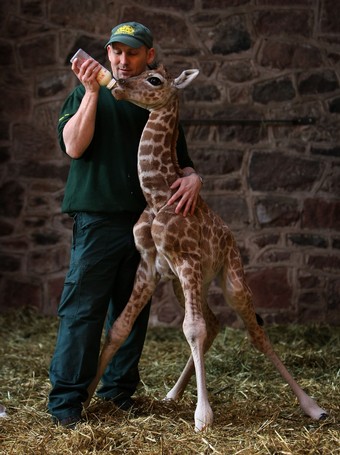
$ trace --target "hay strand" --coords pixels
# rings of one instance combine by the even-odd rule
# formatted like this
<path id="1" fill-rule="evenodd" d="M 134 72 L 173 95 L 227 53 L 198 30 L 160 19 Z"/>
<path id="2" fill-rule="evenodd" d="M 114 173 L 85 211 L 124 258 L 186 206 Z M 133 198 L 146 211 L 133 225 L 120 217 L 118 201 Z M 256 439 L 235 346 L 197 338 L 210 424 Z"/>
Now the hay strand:
<path id="1" fill-rule="evenodd" d="M 277 351 L 303 387 L 316 398 L 319 403 L 331 413 L 328 419 L 317 423 L 302 414 L 295 399 L 287 386 L 268 362 L 251 347 L 243 331 L 226 328 L 219 335 L 206 357 L 207 380 L 212 408 L 215 416 L 213 428 L 203 433 L 194 433 L 193 419 L 196 397 L 195 381 L 191 381 L 181 401 L 175 404 L 161 400 L 176 380 L 189 354 L 187 343 L 179 330 L 159 328 L 149 330 L 141 363 L 142 384 L 136 395 L 136 409 L 126 414 L 112 405 L 95 398 L 84 416 L 84 421 L 73 431 L 54 426 L 46 410 L 49 387 L 48 369 L 56 338 L 57 322 L 55 318 L 43 317 L 30 310 L 0 315 L 1 339 L 0 404 L 7 409 L 7 415 L 0 419 L 0 454 L 31 455 L 71 455 L 100 454 L 167 455 L 218 454 L 265 455 L 340 454 L 340 422 L 339 418 L 340 388 L 340 328 L 320 326 L 296 327 L 269 327 L 268 332 Z"/>

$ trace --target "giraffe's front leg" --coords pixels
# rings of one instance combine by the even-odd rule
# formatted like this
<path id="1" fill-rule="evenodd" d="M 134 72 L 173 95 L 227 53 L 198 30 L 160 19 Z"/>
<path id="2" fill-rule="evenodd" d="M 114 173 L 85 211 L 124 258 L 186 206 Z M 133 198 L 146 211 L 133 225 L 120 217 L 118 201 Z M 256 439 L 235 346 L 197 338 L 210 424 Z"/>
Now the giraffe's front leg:
<path id="1" fill-rule="evenodd" d="M 210 282 L 205 287 L 202 298 L 204 317 L 207 333 L 206 341 L 204 345 L 204 354 L 208 351 L 219 331 L 219 324 L 217 319 L 213 312 L 210 309 L 207 303 L 207 295 Z M 173 388 L 168 392 L 165 399 L 168 400 L 176 400 L 180 399 L 191 378 L 195 371 L 194 361 L 192 355 L 191 355 L 180 376 Z M 173 284 L 176 297 L 184 308 L 184 296 L 178 280 Z"/>
<path id="2" fill-rule="evenodd" d="M 207 335 L 205 322 L 201 314 L 195 314 L 195 311 L 192 311 L 192 305 L 189 301 L 187 305 L 191 307 L 186 312 L 183 324 L 183 331 L 191 349 L 196 374 L 197 394 L 197 403 L 194 416 L 195 422 L 195 431 L 201 431 L 212 425 L 213 421 L 213 413 L 208 398 L 206 383 L 206 377 L 204 361 L 204 345 Z"/>
<path id="3" fill-rule="evenodd" d="M 185 302 L 185 314 L 183 324 L 183 331 L 186 338 L 191 349 L 193 363 L 195 368 L 197 389 L 197 403 L 194 417 L 195 419 L 195 431 L 201 431 L 212 425 L 213 419 L 213 413 L 208 398 L 204 360 L 204 353 L 207 346 L 207 328 L 204 316 L 202 301 L 202 276 L 199 255 L 193 254 L 185 254 L 177 261 L 176 270 L 182 286 Z M 188 367 L 190 370 L 190 362 Z"/>

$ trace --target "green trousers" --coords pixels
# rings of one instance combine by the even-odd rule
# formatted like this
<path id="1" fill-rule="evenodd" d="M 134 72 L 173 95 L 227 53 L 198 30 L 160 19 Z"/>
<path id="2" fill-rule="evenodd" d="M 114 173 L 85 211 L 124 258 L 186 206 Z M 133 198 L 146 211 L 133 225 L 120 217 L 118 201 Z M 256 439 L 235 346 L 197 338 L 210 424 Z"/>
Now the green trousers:
<path id="1" fill-rule="evenodd" d="M 55 350 L 50 367 L 50 379 L 52 387 L 49 397 L 48 409 L 51 414 L 59 420 L 71 416 L 80 415 L 83 403 L 87 398 L 87 389 L 96 373 L 103 327 L 109 328 L 125 306 L 132 291 L 135 274 L 140 258 L 139 254 L 135 247 L 132 229 L 138 218 L 138 214 L 120 214 L 114 215 L 79 212 L 74 217 L 73 239 L 69 270 L 66 277 L 58 311 L 60 321 Z M 137 319 L 128 338 L 117 352 L 106 370 L 97 393 L 104 398 L 113 398 L 117 396 L 131 396 L 135 391 L 140 380 L 138 365 L 146 335 L 150 306 L 150 301 Z"/>

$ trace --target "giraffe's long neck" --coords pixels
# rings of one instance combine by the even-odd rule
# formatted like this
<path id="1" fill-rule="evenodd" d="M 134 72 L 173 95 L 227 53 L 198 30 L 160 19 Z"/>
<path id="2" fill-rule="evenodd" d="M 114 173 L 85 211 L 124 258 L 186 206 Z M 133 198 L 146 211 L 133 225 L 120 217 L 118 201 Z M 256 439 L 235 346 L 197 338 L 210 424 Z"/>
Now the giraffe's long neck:
<path id="1" fill-rule="evenodd" d="M 172 193 L 170 189 L 171 184 L 176 180 L 181 173 L 177 162 L 176 147 L 178 132 L 178 100 L 175 96 L 167 105 L 161 108 L 151 111 L 140 140 L 138 155 L 138 170 L 141 187 L 149 207 L 156 213 L 167 203 Z"/>

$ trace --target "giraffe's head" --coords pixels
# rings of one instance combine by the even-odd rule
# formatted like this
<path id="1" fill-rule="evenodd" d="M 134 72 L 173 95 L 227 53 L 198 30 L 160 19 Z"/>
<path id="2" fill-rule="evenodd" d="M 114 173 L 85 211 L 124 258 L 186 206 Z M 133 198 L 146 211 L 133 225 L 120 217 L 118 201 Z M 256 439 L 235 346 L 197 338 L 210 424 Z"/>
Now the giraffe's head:
<path id="1" fill-rule="evenodd" d="M 112 91 L 113 96 L 118 100 L 126 100 L 151 111 L 162 107 L 167 104 L 170 98 L 176 94 L 178 89 L 182 89 L 189 85 L 199 74 L 199 70 L 195 69 L 184 70 L 178 77 L 174 79 L 169 77 L 163 65 L 154 70 L 148 70 L 137 76 L 126 79 L 121 79 L 117 81 Z"/>

